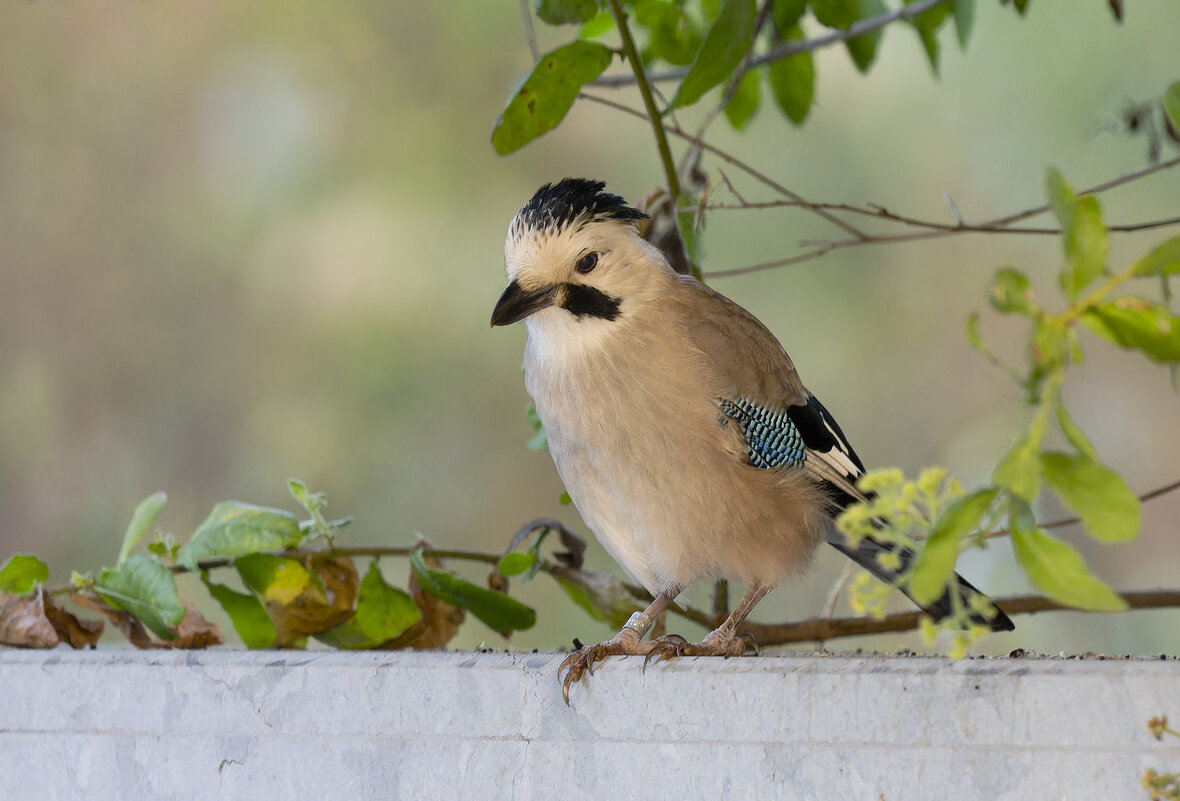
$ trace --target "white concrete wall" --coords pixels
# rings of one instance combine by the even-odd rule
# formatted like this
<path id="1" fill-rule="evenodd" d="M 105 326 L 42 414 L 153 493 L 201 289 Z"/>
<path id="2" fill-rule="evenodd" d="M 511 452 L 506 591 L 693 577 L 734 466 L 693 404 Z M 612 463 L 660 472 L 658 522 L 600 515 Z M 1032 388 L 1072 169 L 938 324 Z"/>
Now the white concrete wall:
<path id="1" fill-rule="evenodd" d="M 1144 728 L 1148 718 L 1165 713 L 1180 722 L 1180 661 L 1048 661 L 1005 659 L 952 662 L 931 658 L 760 657 L 682 660 L 641 670 L 637 659 L 612 660 L 572 691 L 572 708 L 564 706 L 555 674 L 561 655 L 448 653 L 148 652 L 106 648 L 89 652 L 0 650 L 0 799 L 482 799 L 829 799 L 875 801 L 999 799 L 1146 799 L 1139 782 L 1145 768 L 1180 772 L 1180 741 L 1157 743 Z"/>

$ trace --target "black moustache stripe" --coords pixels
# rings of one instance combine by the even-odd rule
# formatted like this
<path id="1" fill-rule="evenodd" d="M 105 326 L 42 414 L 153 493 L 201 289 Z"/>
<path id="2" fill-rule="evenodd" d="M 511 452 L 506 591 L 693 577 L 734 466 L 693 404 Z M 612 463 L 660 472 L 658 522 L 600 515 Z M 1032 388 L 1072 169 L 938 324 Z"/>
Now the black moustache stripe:
<path id="1" fill-rule="evenodd" d="M 613 297 L 593 287 L 581 284 L 565 284 L 561 306 L 580 320 L 585 317 L 595 317 L 613 321 L 619 316 L 621 303 L 621 299 Z"/>

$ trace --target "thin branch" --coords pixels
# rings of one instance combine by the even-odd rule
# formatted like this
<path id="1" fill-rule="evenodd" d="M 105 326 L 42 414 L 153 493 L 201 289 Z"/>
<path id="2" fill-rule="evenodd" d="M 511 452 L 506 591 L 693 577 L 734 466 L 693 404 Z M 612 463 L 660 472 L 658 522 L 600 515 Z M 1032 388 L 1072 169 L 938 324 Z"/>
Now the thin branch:
<path id="1" fill-rule="evenodd" d="M 893 212 L 883 207 L 863 207 L 841 203 L 815 203 L 786 200 L 710 204 L 705 211 L 736 210 L 755 210 L 779 208 L 805 208 L 810 210 L 819 208 L 862 215 L 894 223 L 949 233 L 987 233 L 1010 234 L 1061 235 L 1063 229 L 1056 227 L 1042 227 L 1038 228 L 1014 227 L 992 223 L 988 224 L 971 224 L 961 220 L 954 224 L 942 223 L 915 218 Z M 1180 216 L 1131 224 L 1107 225 L 1109 232 L 1131 233 L 1171 226 L 1180 225 Z M 870 239 L 874 236 L 869 234 L 865 237 Z"/>
<path id="2" fill-rule="evenodd" d="M 1176 481 L 1138 496 L 1139 503 L 1145 503 L 1180 489 L 1180 481 Z M 1058 528 L 1082 523 L 1082 518 L 1075 516 L 1039 524 L 1039 528 Z M 1010 533 L 1010 529 L 1001 529 L 987 534 L 988 539 L 1006 536 Z"/>
<path id="3" fill-rule="evenodd" d="M 745 623 L 738 629 L 742 633 L 751 634 L 761 647 L 806 642 L 824 641 L 839 638 L 871 634 L 903 632 L 917 629 L 925 613 L 916 611 L 890 615 L 883 618 L 845 618 L 829 619 L 817 618 L 791 623 L 775 624 Z M 1017 596 L 992 600 L 1009 616 L 1059 610 L 1080 611 L 1042 596 Z M 1121 595 L 1131 609 L 1156 609 L 1180 606 L 1180 590 L 1130 591 Z"/>
<path id="4" fill-rule="evenodd" d="M 861 234 L 855 238 L 829 241 L 803 253 L 786 258 L 728 270 L 709 271 L 705 277 L 721 277 L 745 274 L 796 264 L 823 256 L 837 249 L 872 244 L 892 244 L 942 238 L 953 234 L 987 232 L 983 229 L 998 229 L 1004 232 L 1019 233 L 1031 233 L 1034 229 L 1006 229 L 1008 225 L 1049 211 L 1050 207 L 1046 204 L 1001 217 L 967 228 L 955 225 L 940 227 L 933 223 L 921 232 L 884 236 Z M 1078 192 L 1077 195 L 1095 194 L 1146 177 L 1159 171 L 1180 165 L 1180 156 L 1172 159 L 1147 166 Z M 1122 230 L 1143 230 L 1175 224 L 1174 220 L 1163 220 L 1147 223 L 1124 226 Z M 819 210 L 829 213 L 825 205 L 802 202 L 799 206 L 814 211 Z M 879 212 L 869 212 L 858 207 L 850 206 L 839 210 L 881 216 Z"/>
<path id="5" fill-rule="evenodd" d="M 840 29 L 812 39 L 782 42 L 767 53 L 751 60 L 750 66 L 754 67 L 781 60 L 801 53 L 813 51 L 849 40 L 882 28 L 897 21 L 910 19 L 950 0 L 920 0 L 903 6 L 897 10 L 858 21 L 846 29 Z M 605 87 L 618 87 L 630 85 L 635 80 L 629 76 L 621 75 L 600 78 L 591 85 Z M 649 75 L 649 81 L 658 82 L 682 79 L 688 72 L 685 68 Z"/>
<path id="6" fill-rule="evenodd" d="M 653 129 L 674 207 L 678 201 L 681 193 L 676 169 L 664 128 L 662 117 L 655 103 L 651 88 L 627 22 L 627 15 L 623 9 L 620 0 L 608 0 L 610 8 L 620 34 L 623 48 L 634 74 L 647 112 L 647 117 Z"/>
<path id="7" fill-rule="evenodd" d="M 531 52 L 534 64 L 540 60 L 540 52 L 528 0 L 518 0 L 518 6 L 527 42 Z"/>
<path id="8" fill-rule="evenodd" d="M 821 207 L 815 207 L 798 195 L 746 163 L 726 152 L 692 135 L 675 125 L 668 124 L 664 126 L 667 133 L 677 136 L 722 159 L 768 187 L 806 208 L 855 237 L 864 237 L 864 233 L 854 226 Z M 578 97 L 607 106 L 642 119 L 647 118 L 643 112 L 611 100 L 582 92 Z"/>

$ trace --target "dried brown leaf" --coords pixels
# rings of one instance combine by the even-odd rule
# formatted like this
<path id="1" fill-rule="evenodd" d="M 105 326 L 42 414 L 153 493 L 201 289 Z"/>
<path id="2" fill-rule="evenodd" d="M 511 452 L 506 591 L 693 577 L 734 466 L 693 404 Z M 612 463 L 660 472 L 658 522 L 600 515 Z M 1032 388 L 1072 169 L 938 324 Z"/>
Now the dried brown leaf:
<path id="1" fill-rule="evenodd" d="M 199 613 L 191 602 L 183 601 L 187 613 L 177 627 L 177 637 L 171 641 L 163 642 L 164 646 L 176 649 L 200 649 L 223 643 L 224 639 L 218 626 L 211 623 Z"/>
<path id="2" fill-rule="evenodd" d="M 115 625 L 135 648 L 147 649 L 159 646 L 154 642 L 144 626 L 139 620 L 129 613 L 115 609 L 100 599 L 81 592 L 76 592 L 71 595 L 72 600 L 78 605 L 100 613 Z"/>
<path id="3" fill-rule="evenodd" d="M 52 624 L 46 616 L 44 609 L 44 596 L 40 591 L 21 595 L 8 593 L 0 593 L 0 643 L 12 646 L 31 648 L 51 648 L 56 646 L 60 640 Z"/>
<path id="4" fill-rule="evenodd" d="M 352 560 L 347 557 L 312 557 L 304 562 L 304 566 L 318 577 L 323 586 L 323 590 L 312 581 L 297 597 L 285 604 L 275 601 L 266 601 L 266 610 L 276 627 L 277 635 L 274 643 L 276 647 L 288 647 L 305 637 L 326 631 L 346 621 L 352 616 L 358 591 L 359 577 Z"/>
<path id="5" fill-rule="evenodd" d="M 88 646 L 95 648 L 104 628 L 102 620 L 81 619 L 54 604 L 50 595 L 46 590 L 42 589 L 42 599 L 45 615 L 52 625 L 59 639 L 77 650 Z"/>
<path id="6" fill-rule="evenodd" d="M 424 592 L 412 569 L 409 575 L 407 587 L 421 614 L 421 619 L 392 641 L 383 645 L 382 649 L 392 650 L 408 648 L 420 650 L 436 649 L 445 646 L 456 634 L 466 615 L 465 610 L 442 601 Z M 431 568 L 443 568 L 442 561 L 434 557 L 428 557 L 423 560 Z M 426 550 L 434 547 L 424 539 L 420 539 L 418 544 Z"/>

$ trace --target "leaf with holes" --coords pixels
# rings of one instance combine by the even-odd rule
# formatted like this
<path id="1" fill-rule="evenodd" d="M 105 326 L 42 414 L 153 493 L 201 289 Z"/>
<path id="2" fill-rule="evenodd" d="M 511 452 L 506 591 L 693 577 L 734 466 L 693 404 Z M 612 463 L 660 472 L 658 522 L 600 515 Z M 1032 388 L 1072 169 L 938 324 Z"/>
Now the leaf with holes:
<path id="1" fill-rule="evenodd" d="M 514 152 L 558 125 L 572 106 L 583 85 L 597 78 L 610 64 L 613 54 L 612 50 L 600 44 L 583 40 L 576 40 L 542 56 L 511 97 L 493 131 L 491 144 L 500 155 Z"/>

